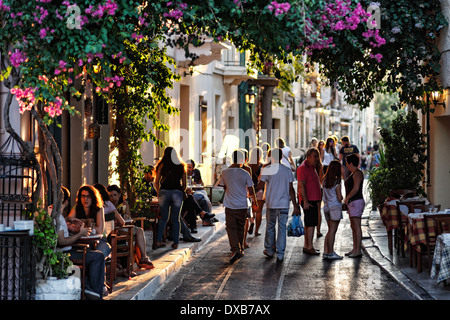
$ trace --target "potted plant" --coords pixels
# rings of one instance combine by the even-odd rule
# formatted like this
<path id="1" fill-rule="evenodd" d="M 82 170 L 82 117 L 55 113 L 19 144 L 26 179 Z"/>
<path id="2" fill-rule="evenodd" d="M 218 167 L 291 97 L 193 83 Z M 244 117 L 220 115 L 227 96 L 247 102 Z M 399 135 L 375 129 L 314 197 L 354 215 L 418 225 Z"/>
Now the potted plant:
<path id="1" fill-rule="evenodd" d="M 79 279 L 74 276 L 69 277 L 68 271 L 73 265 L 69 258 L 69 254 L 57 249 L 57 241 L 58 237 L 54 220 L 46 211 L 42 206 L 40 201 L 34 213 L 34 239 L 37 250 L 37 279 L 35 300 L 80 300 L 81 288 Z"/>
<path id="2" fill-rule="evenodd" d="M 386 128 L 380 130 L 381 135 L 384 148 L 380 148 L 380 158 L 379 166 L 372 169 L 369 173 L 369 188 L 374 207 L 382 204 L 389 195 L 390 190 L 399 189 L 405 189 L 416 190 L 417 194 L 425 195 L 424 188 L 420 185 L 423 179 L 424 163 L 426 162 L 424 134 L 422 133 L 416 112 L 409 112 L 405 114 L 399 113 L 393 121 L 390 129 Z"/>

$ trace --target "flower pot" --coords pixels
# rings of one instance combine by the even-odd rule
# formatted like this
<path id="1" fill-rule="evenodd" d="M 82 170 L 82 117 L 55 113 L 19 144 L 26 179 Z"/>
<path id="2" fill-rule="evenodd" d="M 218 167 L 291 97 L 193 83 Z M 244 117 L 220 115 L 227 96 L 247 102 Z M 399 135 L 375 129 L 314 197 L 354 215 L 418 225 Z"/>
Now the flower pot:
<path id="1" fill-rule="evenodd" d="M 81 300 L 81 282 L 79 278 L 74 276 L 63 279 L 58 279 L 54 277 L 49 277 L 48 279 L 44 280 L 41 279 L 36 281 L 36 287 L 35 300 Z"/>

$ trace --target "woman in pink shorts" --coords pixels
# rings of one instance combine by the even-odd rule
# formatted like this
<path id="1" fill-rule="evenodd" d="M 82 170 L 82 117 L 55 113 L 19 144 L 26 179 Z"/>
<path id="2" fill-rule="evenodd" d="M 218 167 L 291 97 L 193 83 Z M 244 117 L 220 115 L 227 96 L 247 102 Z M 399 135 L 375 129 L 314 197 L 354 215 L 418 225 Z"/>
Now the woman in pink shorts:
<path id="1" fill-rule="evenodd" d="M 362 172 L 358 167 L 359 163 L 359 158 L 357 154 L 351 154 L 346 157 L 346 165 L 351 174 L 345 181 L 346 197 L 344 201 L 348 208 L 348 213 L 350 218 L 353 237 L 353 249 L 349 252 L 345 255 L 352 258 L 362 257 L 361 244 L 362 237 L 361 222 L 361 218 L 364 210 L 365 204 L 363 196 L 363 184 L 364 176 Z"/>

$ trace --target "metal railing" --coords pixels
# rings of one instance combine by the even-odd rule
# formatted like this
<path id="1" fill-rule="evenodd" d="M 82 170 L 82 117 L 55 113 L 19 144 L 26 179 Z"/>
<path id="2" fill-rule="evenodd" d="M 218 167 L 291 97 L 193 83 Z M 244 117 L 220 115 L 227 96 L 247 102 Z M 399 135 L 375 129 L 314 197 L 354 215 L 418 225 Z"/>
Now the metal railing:
<path id="1" fill-rule="evenodd" d="M 26 230 L 25 232 L 3 232 L 0 236 L 0 300 L 33 300 L 35 292 L 35 276 L 36 272 L 35 253 L 35 246 L 33 240 L 33 236 L 30 236 Z"/>

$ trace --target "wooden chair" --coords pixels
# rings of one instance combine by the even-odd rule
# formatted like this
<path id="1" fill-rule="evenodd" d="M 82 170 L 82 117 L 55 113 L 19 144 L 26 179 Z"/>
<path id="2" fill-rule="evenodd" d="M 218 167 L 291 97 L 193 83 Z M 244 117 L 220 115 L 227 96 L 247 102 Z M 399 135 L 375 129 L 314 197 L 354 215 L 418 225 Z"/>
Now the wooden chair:
<path id="1" fill-rule="evenodd" d="M 422 245 L 420 256 L 420 261 L 423 261 L 423 255 L 425 255 L 425 251 L 428 259 L 428 265 L 431 270 L 432 258 L 433 260 L 434 251 L 436 244 L 437 237 L 439 233 L 439 225 L 438 220 L 442 218 L 448 218 L 448 215 L 438 214 L 433 214 L 431 215 L 424 215 L 424 222 L 425 234 L 426 244 Z M 434 229 L 429 228 L 434 224 Z"/>
<path id="2" fill-rule="evenodd" d="M 407 216 L 409 213 L 413 213 L 412 209 L 414 205 L 421 204 L 425 204 L 425 201 L 398 201 L 396 205 L 397 205 L 397 209 L 398 227 L 396 230 L 394 237 L 395 237 L 395 242 L 397 249 L 397 254 L 401 254 L 402 257 L 405 257 L 405 253 L 404 246 L 405 244 Z"/>
<path id="3" fill-rule="evenodd" d="M 127 261 L 126 269 L 128 274 L 131 274 L 131 271 L 133 271 L 134 251 L 133 240 L 133 225 L 127 225 L 115 229 L 111 232 L 110 236 L 111 252 L 111 257 L 108 262 L 109 266 L 109 271 L 107 271 L 108 276 L 109 280 L 108 281 L 109 291 L 112 292 L 113 288 L 113 283 L 117 276 L 116 272 L 117 268 L 117 264 L 118 258 L 125 257 Z"/>
<path id="4" fill-rule="evenodd" d="M 436 218 L 437 231 L 437 236 L 443 233 L 449 233 L 450 231 L 450 215 L 446 215 L 448 216 L 443 216 Z"/>
<path id="5" fill-rule="evenodd" d="M 70 257 L 70 259 L 74 265 L 81 269 L 81 274 L 81 300 L 85 300 L 85 295 L 86 275 L 86 254 L 89 247 L 89 244 L 81 244 L 76 243 L 78 244 L 74 244 L 71 246 L 78 249 L 76 250 L 82 253 L 82 258 L 80 259 L 76 259 L 72 257 Z"/>

